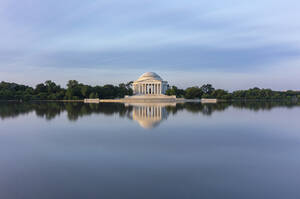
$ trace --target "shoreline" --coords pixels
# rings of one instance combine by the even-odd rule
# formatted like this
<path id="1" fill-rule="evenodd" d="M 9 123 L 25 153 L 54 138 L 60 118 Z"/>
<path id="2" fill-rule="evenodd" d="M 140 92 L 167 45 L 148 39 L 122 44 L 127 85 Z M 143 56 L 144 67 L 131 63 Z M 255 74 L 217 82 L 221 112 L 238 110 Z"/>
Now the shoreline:
<path id="1" fill-rule="evenodd" d="M 295 102 L 299 102 L 299 100 L 283 99 L 232 99 L 228 100 L 224 99 L 212 99 L 218 101 L 215 103 L 236 102 L 281 102 L 286 101 Z M 78 100 L 0 100 L 0 102 L 62 102 L 77 103 L 75 102 L 85 103 L 85 99 L 82 99 Z M 127 100 L 127 101 L 123 99 L 98 99 L 99 101 L 99 103 L 124 103 L 134 101 L 140 101 L 138 100 Z M 184 103 L 187 102 L 201 102 L 201 99 L 191 99 L 179 98 L 175 98 L 177 99 L 172 102 Z M 164 100 L 145 100 L 145 102 L 164 102 Z M 94 100 L 98 100 L 96 99 L 92 99 L 92 101 Z"/>

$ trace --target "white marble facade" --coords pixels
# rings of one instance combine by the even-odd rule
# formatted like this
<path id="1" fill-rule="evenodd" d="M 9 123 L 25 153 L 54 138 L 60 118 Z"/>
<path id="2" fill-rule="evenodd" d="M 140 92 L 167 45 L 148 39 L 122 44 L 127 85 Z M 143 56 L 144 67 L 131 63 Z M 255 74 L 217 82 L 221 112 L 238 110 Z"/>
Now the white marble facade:
<path id="1" fill-rule="evenodd" d="M 129 105 L 133 107 L 132 115 L 132 119 L 138 122 L 140 126 L 144 128 L 149 129 L 153 128 L 159 125 L 162 121 L 167 119 L 169 114 L 168 113 L 165 107 L 168 106 L 176 106 L 176 103 L 130 103 L 132 104 L 127 104 L 127 106 Z"/>
<path id="2" fill-rule="evenodd" d="M 134 95 L 164 95 L 166 91 L 168 88 L 168 83 L 167 81 L 163 81 L 161 77 L 155 73 L 153 72 L 147 72 L 140 76 L 139 79 L 133 82 L 133 89 Z"/>

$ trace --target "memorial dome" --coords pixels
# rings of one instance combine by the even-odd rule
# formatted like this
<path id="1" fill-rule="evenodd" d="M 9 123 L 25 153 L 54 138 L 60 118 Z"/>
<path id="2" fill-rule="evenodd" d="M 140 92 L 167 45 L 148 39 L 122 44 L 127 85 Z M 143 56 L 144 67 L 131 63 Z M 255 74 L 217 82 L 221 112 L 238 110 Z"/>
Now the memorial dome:
<path id="1" fill-rule="evenodd" d="M 139 77 L 140 78 L 136 81 L 140 81 L 153 80 L 157 80 L 162 81 L 162 78 L 157 74 L 153 72 L 147 72 L 145 73 Z"/>

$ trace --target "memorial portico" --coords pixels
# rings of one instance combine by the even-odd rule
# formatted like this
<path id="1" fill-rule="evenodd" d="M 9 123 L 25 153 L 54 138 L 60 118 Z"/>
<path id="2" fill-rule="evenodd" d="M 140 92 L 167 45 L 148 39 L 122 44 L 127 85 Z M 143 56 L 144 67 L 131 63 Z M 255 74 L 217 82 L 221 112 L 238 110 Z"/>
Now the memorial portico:
<path id="1" fill-rule="evenodd" d="M 155 73 L 153 72 L 148 72 L 146 73 L 145 73 L 137 80 L 133 82 L 133 89 L 134 95 L 164 95 L 166 90 L 168 89 L 168 85 L 167 81 L 163 81 L 161 77 Z"/>

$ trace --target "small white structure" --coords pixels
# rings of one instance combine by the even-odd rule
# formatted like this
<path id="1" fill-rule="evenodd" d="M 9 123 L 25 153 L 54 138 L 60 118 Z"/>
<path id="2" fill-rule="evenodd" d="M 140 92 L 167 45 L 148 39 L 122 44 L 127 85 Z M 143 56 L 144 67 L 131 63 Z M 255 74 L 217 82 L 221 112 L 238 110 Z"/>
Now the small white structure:
<path id="1" fill-rule="evenodd" d="M 99 103 L 100 102 L 99 98 L 95 98 L 97 99 L 84 99 L 84 103 Z"/>
<path id="2" fill-rule="evenodd" d="M 213 99 L 203 98 L 201 99 L 201 103 L 216 103 L 219 101 L 217 99 Z"/>
<path id="3" fill-rule="evenodd" d="M 134 95 L 164 95 L 166 91 L 168 88 L 168 83 L 167 81 L 163 81 L 161 77 L 155 73 L 153 72 L 146 72 L 135 81 L 133 83 L 133 91 Z"/>

